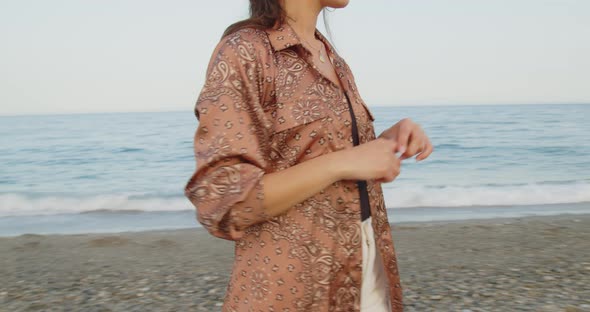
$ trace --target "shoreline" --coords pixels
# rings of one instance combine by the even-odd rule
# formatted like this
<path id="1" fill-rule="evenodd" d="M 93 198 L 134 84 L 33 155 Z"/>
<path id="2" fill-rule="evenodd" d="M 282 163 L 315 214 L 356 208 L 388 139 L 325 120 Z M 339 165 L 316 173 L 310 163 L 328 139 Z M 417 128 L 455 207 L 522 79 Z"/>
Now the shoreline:
<path id="1" fill-rule="evenodd" d="M 7 216 L 0 217 L 0 237 L 14 237 L 25 234 L 49 235 L 54 234 L 78 234 L 93 233 L 100 234 L 134 232 L 138 232 L 154 230 L 174 230 L 203 228 L 197 221 L 194 208 L 185 210 L 167 211 L 151 211 L 125 210 L 121 211 L 105 210 L 92 211 L 88 212 L 39 215 Z M 388 216 L 391 224 L 446 222 L 469 222 L 484 219 L 492 220 L 522 218 L 534 216 L 549 216 L 590 214 L 590 202 L 581 202 L 577 203 L 532 205 L 437 207 L 388 208 Z"/>
<path id="2" fill-rule="evenodd" d="M 391 223 L 404 295 L 405 311 L 590 311 L 590 214 L 561 214 L 550 216 L 534 216 L 507 218 Z M 12 311 L 81 310 L 120 311 L 159 310 L 219 311 L 233 262 L 234 242 L 210 236 L 203 227 L 183 229 L 132 231 L 112 233 L 60 234 L 26 234 L 10 237 L 0 237 L 0 274 L 3 278 L 0 288 L 0 310 Z"/>
<path id="3" fill-rule="evenodd" d="M 393 232 L 395 227 L 399 227 L 404 228 L 405 226 L 420 227 L 442 226 L 452 224 L 467 224 L 471 225 L 494 224 L 512 224 L 516 222 L 524 222 L 549 220 L 553 221 L 562 220 L 575 220 L 586 217 L 590 218 L 590 214 L 558 214 L 545 216 L 535 215 L 519 217 L 503 217 L 485 218 L 463 219 L 440 220 L 424 221 L 411 221 L 389 222 Z M 157 235 L 157 234 L 168 235 L 178 233 L 195 231 L 199 235 L 209 235 L 205 228 L 199 225 L 194 227 L 180 228 L 149 229 L 105 232 L 66 233 L 37 234 L 35 233 L 26 233 L 13 236 L 0 236 L 0 239 L 7 238 L 16 238 L 22 236 L 54 236 L 58 237 L 77 236 L 93 236 L 116 235 L 137 235 L 143 233 Z"/>

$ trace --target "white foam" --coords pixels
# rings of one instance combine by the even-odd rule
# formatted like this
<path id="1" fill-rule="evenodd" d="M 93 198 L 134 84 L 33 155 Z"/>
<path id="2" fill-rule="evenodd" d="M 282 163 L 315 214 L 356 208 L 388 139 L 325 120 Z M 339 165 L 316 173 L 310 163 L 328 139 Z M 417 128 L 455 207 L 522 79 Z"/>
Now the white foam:
<path id="1" fill-rule="evenodd" d="M 437 207 L 486 206 L 521 205 L 533 205 L 571 203 L 590 202 L 590 184 L 584 183 L 552 185 L 495 186 L 477 187 L 454 187 L 430 188 L 422 186 L 408 186 L 388 188 L 384 185 L 384 195 L 387 208 Z M 193 210 L 196 208 L 184 197 L 141 197 L 125 195 L 104 195 L 80 198 L 73 198 L 55 196 L 37 197 L 28 197 L 16 194 L 0 194 L 0 217 L 11 216 L 42 215 L 48 215 L 70 213 L 80 213 L 96 211 L 170 211 Z"/>
<path id="2" fill-rule="evenodd" d="M 185 197 L 169 198 L 159 198 L 155 197 L 149 198 L 132 199 L 125 195 L 104 195 L 81 198 L 71 198 L 52 196 L 34 198 L 30 198 L 15 194 L 2 194 L 0 197 L 0 216 L 50 215 L 54 214 L 75 213 L 89 212 L 100 210 L 125 211 L 133 210 L 142 211 L 176 211 L 181 210 L 194 209 L 194 206 Z"/>
<path id="3" fill-rule="evenodd" d="M 384 189 L 384 195 L 387 208 L 437 207 L 485 206 L 522 205 L 533 205 L 590 202 L 590 184 L 584 183 L 554 185 L 542 184 L 534 184 L 515 186 L 456 187 L 452 186 L 437 188 L 431 188 L 420 186 L 414 186 L 394 187 L 390 189 Z"/>

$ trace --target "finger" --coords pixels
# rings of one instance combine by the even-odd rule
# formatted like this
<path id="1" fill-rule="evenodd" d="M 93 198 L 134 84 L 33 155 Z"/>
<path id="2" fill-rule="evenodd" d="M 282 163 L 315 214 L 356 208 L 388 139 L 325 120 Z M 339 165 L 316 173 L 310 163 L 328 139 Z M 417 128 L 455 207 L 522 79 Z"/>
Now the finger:
<path id="1" fill-rule="evenodd" d="M 420 161 L 426 158 L 432 153 L 433 147 L 430 141 L 428 139 L 425 144 L 425 146 L 422 152 L 416 157 L 416 161 Z"/>
<path id="2" fill-rule="evenodd" d="M 394 140 L 387 139 L 388 149 L 389 149 L 395 154 L 396 158 L 398 158 L 400 157 L 402 153 L 396 152 L 398 146 L 399 146 L 397 142 Z"/>
<path id="3" fill-rule="evenodd" d="M 397 151 L 401 152 L 402 155 L 406 150 L 409 139 L 409 138 L 411 134 L 411 130 L 412 130 L 411 126 L 406 123 L 402 123 L 400 126 L 397 138 L 398 148 L 397 146 Z"/>
<path id="4" fill-rule="evenodd" d="M 414 130 L 410 135 L 408 144 L 405 153 L 402 155 L 401 160 L 406 159 L 412 157 L 421 151 L 424 145 L 424 141 L 422 133 L 418 133 L 419 130 Z"/>
<path id="5" fill-rule="evenodd" d="M 427 158 L 432 152 L 433 150 L 433 146 L 430 141 L 428 141 L 424 150 L 421 154 L 416 157 L 416 161 L 420 161 Z"/>
<path id="6" fill-rule="evenodd" d="M 410 136 L 409 142 L 405 153 L 403 154 L 401 160 L 406 159 L 412 157 L 421 151 L 423 145 L 423 140 L 418 136 L 413 133 Z"/>

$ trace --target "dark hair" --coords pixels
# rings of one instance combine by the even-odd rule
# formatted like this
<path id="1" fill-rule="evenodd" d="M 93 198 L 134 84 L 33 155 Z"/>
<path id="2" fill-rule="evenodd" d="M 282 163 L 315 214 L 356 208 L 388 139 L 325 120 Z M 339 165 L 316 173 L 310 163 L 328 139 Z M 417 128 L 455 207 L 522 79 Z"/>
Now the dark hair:
<path id="1" fill-rule="evenodd" d="M 232 24 L 224 31 L 222 38 L 240 29 L 248 27 L 252 27 L 260 29 L 266 29 L 271 28 L 277 24 L 279 25 L 284 23 L 287 17 L 285 12 L 280 3 L 280 0 L 250 0 L 250 9 L 249 7 L 250 17 Z M 323 16 L 326 30 L 328 34 L 331 38 L 331 33 L 327 21 L 327 10 L 323 9 Z"/>

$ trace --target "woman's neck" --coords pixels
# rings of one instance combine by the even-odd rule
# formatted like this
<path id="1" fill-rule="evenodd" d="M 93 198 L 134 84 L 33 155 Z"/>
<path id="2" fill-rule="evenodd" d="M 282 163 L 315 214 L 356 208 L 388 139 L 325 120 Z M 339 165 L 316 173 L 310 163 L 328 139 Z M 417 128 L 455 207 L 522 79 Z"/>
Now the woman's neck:
<path id="1" fill-rule="evenodd" d="M 287 21 L 293 28 L 298 35 L 303 37 L 304 40 L 311 41 L 315 40 L 315 32 L 318 16 L 322 8 L 318 0 L 284 0 L 283 6 L 287 16 Z"/>

